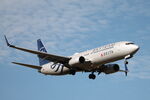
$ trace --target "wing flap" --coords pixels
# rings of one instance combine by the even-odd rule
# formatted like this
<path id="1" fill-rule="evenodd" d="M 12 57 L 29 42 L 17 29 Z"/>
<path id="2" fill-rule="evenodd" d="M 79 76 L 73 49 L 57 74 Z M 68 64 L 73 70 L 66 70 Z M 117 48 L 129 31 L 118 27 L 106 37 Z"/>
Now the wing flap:
<path id="1" fill-rule="evenodd" d="M 40 66 L 33 65 L 20 63 L 16 62 L 11 62 L 14 64 L 15 64 L 27 67 L 40 70 L 42 67 Z"/>

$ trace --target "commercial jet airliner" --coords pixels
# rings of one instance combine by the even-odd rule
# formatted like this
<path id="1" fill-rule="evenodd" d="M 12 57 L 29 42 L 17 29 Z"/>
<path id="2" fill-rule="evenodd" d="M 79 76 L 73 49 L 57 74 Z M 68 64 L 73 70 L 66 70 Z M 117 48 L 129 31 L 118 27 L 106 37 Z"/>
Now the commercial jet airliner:
<path id="1" fill-rule="evenodd" d="M 47 51 L 44 46 L 40 39 L 37 40 L 37 45 L 38 49 L 37 51 L 19 47 L 10 44 L 5 35 L 5 38 L 6 42 L 9 47 L 13 48 L 26 52 L 32 53 L 37 55 L 39 59 L 39 65 L 33 65 L 20 63 L 16 62 L 11 62 L 18 65 L 20 65 L 31 68 L 36 69 L 41 73 L 47 75 L 65 75 L 69 74 L 74 75 L 77 73 L 75 72 L 90 72 L 89 77 L 89 79 L 95 79 L 96 77 L 95 73 L 98 73 L 98 76 L 100 73 L 111 74 L 117 72 L 124 72 L 127 77 L 128 70 L 127 66 L 128 62 L 127 60 L 133 57 L 134 54 L 139 50 L 139 46 L 135 44 L 132 42 L 125 41 L 113 43 L 106 45 L 90 50 L 79 53 L 75 53 L 74 55 L 70 56 L 63 56 L 51 54 L 47 53 Z M 109 63 L 123 59 L 124 59 L 125 70 L 120 70 L 120 68 L 118 64 L 111 64 Z"/>

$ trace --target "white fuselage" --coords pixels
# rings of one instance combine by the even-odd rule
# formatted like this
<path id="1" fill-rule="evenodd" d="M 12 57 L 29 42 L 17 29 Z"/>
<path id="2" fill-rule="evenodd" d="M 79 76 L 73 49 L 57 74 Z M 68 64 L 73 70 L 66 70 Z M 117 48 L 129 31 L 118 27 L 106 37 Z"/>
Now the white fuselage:
<path id="1" fill-rule="evenodd" d="M 101 67 L 101 65 L 112 62 L 123 59 L 128 55 L 132 55 L 136 53 L 136 52 L 139 48 L 138 46 L 130 42 L 126 41 L 124 42 L 119 42 L 110 44 L 97 48 L 83 52 L 79 53 L 77 53 L 71 56 L 72 59 L 75 59 L 81 57 L 81 56 L 84 57 L 86 62 L 82 64 L 80 64 L 72 65 L 71 68 L 77 68 L 82 69 L 79 71 L 92 71 L 94 69 Z M 60 75 L 69 74 L 70 70 L 67 66 L 66 68 L 63 64 L 51 62 L 42 66 L 41 73 L 51 75 Z"/>

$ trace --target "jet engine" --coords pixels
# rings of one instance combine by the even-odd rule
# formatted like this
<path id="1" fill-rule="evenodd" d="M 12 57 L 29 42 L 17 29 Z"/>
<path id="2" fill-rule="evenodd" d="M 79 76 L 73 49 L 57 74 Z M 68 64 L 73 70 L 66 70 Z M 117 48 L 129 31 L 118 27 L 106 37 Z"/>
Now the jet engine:
<path id="1" fill-rule="evenodd" d="M 101 72 L 104 72 L 106 74 L 111 74 L 119 71 L 120 69 L 118 64 L 106 64 L 108 65 L 104 65 L 101 70 Z"/>
<path id="2" fill-rule="evenodd" d="M 69 65 L 73 66 L 74 65 L 83 64 L 85 62 L 85 58 L 82 56 L 73 58 L 69 61 Z"/>

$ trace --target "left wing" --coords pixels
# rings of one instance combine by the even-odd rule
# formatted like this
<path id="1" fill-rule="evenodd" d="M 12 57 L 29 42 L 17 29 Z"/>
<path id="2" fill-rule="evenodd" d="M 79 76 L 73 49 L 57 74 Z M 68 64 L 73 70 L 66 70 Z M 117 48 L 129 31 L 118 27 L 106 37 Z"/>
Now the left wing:
<path id="1" fill-rule="evenodd" d="M 68 62 L 71 58 L 70 57 L 60 56 L 52 54 L 44 53 L 45 52 L 36 51 L 28 49 L 15 46 L 10 44 L 7 39 L 6 36 L 4 36 L 6 41 L 7 45 L 8 46 L 12 48 L 14 48 L 22 51 L 27 52 L 34 54 L 36 54 L 47 60 L 53 61 L 54 62 L 63 63 L 63 64 Z"/>
<path id="2" fill-rule="evenodd" d="M 40 70 L 42 67 L 40 66 L 32 65 L 20 63 L 16 62 L 11 62 L 14 64 L 20 65 L 31 68 Z"/>

